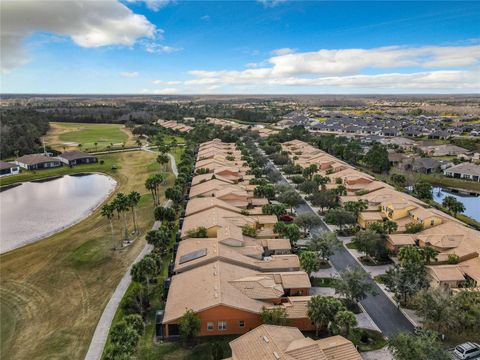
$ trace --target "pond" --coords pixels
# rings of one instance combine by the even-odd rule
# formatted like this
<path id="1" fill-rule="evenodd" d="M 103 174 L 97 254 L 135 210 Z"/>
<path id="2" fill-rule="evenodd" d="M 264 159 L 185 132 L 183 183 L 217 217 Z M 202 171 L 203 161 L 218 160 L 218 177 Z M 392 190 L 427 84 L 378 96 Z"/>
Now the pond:
<path id="1" fill-rule="evenodd" d="M 18 186 L 0 192 L 0 254 L 46 237 L 69 227 L 85 218 L 106 199 L 116 186 L 116 182 L 113 178 L 99 174 L 87 174 L 83 175 L 68 175 L 50 180 L 34 182 L 26 182 Z"/>
<path id="2" fill-rule="evenodd" d="M 456 199 L 464 204 L 466 210 L 465 210 L 464 214 L 480 222 L 480 196 L 465 195 L 451 192 L 441 187 L 433 187 L 433 198 L 437 203 L 441 204 L 443 200 L 446 196 L 452 196 L 456 198 Z"/>

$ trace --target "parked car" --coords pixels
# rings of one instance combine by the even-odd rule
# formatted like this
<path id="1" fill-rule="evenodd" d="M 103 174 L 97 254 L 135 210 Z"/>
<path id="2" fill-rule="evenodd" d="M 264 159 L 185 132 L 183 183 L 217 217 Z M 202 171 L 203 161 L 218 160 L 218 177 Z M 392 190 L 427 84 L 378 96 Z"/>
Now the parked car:
<path id="1" fill-rule="evenodd" d="M 455 347 L 454 351 L 453 352 L 454 358 L 463 360 L 474 359 L 480 358 L 480 345 L 476 343 L 470 342 L 466 342 Z"/>
<path id="2" fill-rule="evenodd" d="M 292 215 L 286 214 L 282 214 L 281 216 L 280 214 L 279 220 L 285 222 L 291 222 L 295 219 L 294 218 Z"/>

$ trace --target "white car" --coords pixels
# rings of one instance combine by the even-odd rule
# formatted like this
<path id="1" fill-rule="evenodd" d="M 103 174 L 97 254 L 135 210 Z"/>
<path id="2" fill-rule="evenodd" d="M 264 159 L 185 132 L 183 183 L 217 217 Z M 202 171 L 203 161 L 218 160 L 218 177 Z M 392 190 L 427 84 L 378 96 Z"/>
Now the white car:
<path id="1" fill-rule="evenodd" d="M 476 343 L 470 342 L 466 342 L 455 347 L 453 354 L 455 358 L 463 360 L 475 359 L 480 358 L 480 345 Z"/>

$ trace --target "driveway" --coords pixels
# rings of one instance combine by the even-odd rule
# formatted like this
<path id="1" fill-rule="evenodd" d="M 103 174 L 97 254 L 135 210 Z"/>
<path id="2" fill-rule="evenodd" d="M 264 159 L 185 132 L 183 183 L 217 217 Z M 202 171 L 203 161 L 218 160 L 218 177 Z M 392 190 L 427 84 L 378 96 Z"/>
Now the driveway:
<path id="1" fill-rule="evenodd" d="M 399 331 L 413 331 L 413 326 L 407 318 L 403 314 L 384 293 L 370 277 L 376 295 L 370 295 L 365 299 L 361 303 L 365 310 L 385 336 L 389 336 Z M 357 260 L 343 246 L 335 251 L 334 255 L 330 257 L 330 262 L 337 271 L 343 271 L 347 269 L 359 266 Z M 318 214 L 305 202 L 296 207 L 297 214 L 308 213 L 312 213 L 318 216 Z M 311 234 L 315 235 L 325 231 L 330 231 L 328 227 L 322 220 L 321 225 L 311 230 Z M 282 177 L 278 183 L 289 184 L 283 175 L 270 161 L 268 166 L 280 173 Z"/>

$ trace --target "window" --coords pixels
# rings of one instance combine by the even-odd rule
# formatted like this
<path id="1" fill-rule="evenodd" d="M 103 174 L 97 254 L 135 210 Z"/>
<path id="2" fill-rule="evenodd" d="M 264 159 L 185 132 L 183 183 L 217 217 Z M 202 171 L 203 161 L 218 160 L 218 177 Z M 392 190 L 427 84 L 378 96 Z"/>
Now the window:
<path id="1" fill-rule="evenodd" d="M 433 218 L 430 223 L 431 227 L 432 226 L 435 224 L 435 220 Z"/>
<path id="2" fill-rule="evenodd" d="M 218 329 L 222 331 L 227 329 L 227 322 L 225 321 L 219 321 L 218 324 Z"/>
<path id="3" fill-rule="evenodd" d="M 239 327 L 242 327 L 242 329 L 245 325 L 245 321 L 244 320 L 240 320 L 239 323 Z"/>
<path id="4" fill-rule="evenodd" d="M 212 322 L 208 322 L 207 325 L 207 329 L 208 331 L 212 331 L 214 328 L 214 323 Z"/>

